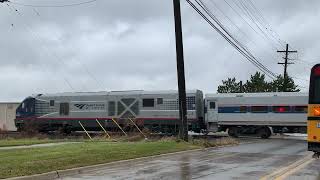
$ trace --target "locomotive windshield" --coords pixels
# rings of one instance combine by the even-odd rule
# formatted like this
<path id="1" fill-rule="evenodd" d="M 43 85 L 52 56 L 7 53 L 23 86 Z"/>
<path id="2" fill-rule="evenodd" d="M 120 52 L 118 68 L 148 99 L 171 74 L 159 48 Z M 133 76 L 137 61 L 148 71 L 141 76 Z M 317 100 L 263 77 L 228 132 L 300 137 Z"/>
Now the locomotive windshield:
<path id="1" fill-rule="evenodd" d="M 28 98 L 24 100 L 19 106 L 16 111 L 16 116 L 20 117 L 31 116 L 34 114 L 35 104 L 35 99 L 33 98 Z"/>

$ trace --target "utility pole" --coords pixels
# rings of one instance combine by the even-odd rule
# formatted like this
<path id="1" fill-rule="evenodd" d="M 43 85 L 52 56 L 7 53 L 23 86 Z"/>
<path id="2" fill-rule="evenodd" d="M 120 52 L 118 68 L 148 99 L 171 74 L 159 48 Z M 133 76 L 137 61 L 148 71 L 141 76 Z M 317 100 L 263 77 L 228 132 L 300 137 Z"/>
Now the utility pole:
<path id="1" fill-rule="evenodd" d="M 283 88 L 283 92 L 286 92 L 287 90 L 288 76 L 287 72 L 287 68 L 289 64 L 295 64 L 291 62 L 288 62 L 289 58 L 288 57 L 289 53 L 297 53 L 297 51 L 289 51 L 289 46 L 290 45 L 286 44 L 286 50 L 284 51 L 276 51 L 279 53 L 285 53 L 285 58 L 284 56 L 285 62 L 279 62 L 278 64 L 284 65 L 284 71 L 283 78 L 284 76 Z"/>
<path id="2" fill-rule="evenodd" d="M 240 81 L 240 93 L 243 93 L 244 92 L 243 85 L 243 81 Z"/>
<path id="3" fill-rule="evenodd" d="M 179 134 L 179 138 L 185 141 L 188 141 L 188 131 L 186 103 L 186 93 L 185 80 L 184 63 L 183 42 L 182 34 L 181 15 L 180 0 L 173 0 L 175 27 L 176 47 L 177 65 L 178 87 L 179 95 L 179 113 L 180 117 Z"/>

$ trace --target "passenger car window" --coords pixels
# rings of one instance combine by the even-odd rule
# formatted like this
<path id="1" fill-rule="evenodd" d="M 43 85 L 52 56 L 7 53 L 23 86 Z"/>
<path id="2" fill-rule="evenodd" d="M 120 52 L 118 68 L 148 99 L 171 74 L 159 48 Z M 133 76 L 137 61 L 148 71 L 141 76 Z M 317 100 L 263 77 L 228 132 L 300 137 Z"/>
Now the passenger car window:
<path id="1" fill-rule="evenodd" d="M 273 111 L 273 112 L 277 113 L 281 113 L 290 112 L 291 110 L 289 106 L 274 106 L 272 107 Z"/>
<path id="2" fill-rule="evenodd" d="M 216 107 L 216 103 L 214 102 L 210 102 L 209 105 L 210 110 L 211 109 L 215 109 Z"/>
<path id="3" fill-rule="evenodd" d="M 268 106 L 252 106 L 251 108 L 251 112 L 254 113 L 263 113 L 266 112 L 264 113 L 268 112 Z"/>
<path id="4" fill-rule="evenodd" d="M 295 106 L 293 107 L 294 111 L 294 112 L 307 113 L 308 109 L 308 107 L 306 106 Z"/>

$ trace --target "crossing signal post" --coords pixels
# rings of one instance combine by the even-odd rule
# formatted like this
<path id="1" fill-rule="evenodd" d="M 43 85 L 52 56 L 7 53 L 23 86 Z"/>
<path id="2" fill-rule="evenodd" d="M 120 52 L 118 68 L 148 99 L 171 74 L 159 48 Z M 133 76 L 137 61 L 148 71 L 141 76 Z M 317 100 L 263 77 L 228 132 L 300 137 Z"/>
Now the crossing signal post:
<path id="1" fill-rule="evenodd" d="M 183 42 L 182 34 L 181 15 L 180 0 L 173 0 L 175 27 L 176 47 L 177 65 L 178 87 L 179 95 L 179 113 L 180 117 L 179 134 L 179 138 L 185 141 L 188 141 L 188 132 L 186 102 L 186 93 L 185 80 L 184 63 Z"/>

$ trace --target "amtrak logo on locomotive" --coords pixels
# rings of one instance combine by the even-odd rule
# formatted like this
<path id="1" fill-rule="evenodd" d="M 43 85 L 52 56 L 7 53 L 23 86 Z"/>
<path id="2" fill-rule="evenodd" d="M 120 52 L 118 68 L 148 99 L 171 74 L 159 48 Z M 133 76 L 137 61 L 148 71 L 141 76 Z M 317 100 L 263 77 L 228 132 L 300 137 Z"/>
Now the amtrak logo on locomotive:
<path id="1" fill-rule="evenodd" d="M 105 104 L 84 104 L 80 103 L 82 104 L 74 104 L 74 106 L 78 108 L 80 110 L 104 110 L 105 108 Z"/>

